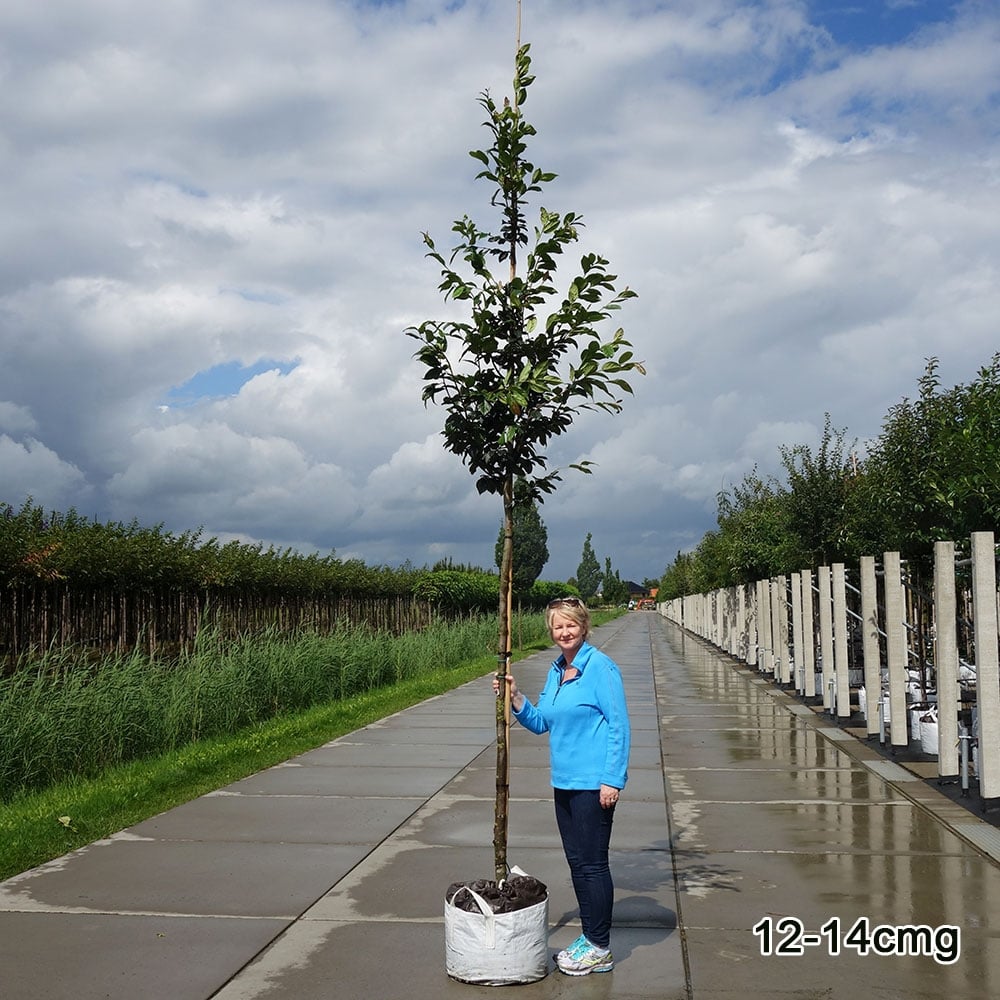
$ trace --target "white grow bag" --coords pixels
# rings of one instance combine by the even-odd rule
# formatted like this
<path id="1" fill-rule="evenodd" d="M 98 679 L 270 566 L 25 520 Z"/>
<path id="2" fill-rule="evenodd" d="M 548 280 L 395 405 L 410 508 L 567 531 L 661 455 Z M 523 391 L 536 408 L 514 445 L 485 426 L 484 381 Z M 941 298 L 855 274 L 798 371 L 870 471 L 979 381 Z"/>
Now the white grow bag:
<path id="1" fill-rule="evenodd" d="M 466 983 L 495 986 L 530 983 L 544 978 L 548 972 L 548 896 L 536 904 L 508 913 L 494 913 L 488 902 L 471 888 L 463 885 L 445 903 L 446 970 L 449 977 Z M 456 897 L 465 891 L 474 898 L 479 908 L 478 912 L 469 912 L 453 905 Z"/>

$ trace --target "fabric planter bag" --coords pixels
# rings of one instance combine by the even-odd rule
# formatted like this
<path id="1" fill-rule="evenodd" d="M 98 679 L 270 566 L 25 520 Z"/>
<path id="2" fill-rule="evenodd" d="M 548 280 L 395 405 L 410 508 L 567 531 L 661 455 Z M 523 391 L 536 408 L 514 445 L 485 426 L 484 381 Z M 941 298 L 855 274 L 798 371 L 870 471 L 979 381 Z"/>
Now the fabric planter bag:
<path id="1" fill-rule="evenodd" d="M 530 878 L 537 890 L 533 895 L 540 900 L 523 906 L 523 900 L 498 899 L 495 883 L 489 883 L 493 888 L 492 898 L 487 898 L 474 887 L 483 883 L 460 883 L 450 886 L 445 901 L 445 934 L 446 970 L 449 977 L 470 984 L 496 986 L 531 983 L 544 978 L 548 972 L 548 898 L 546 886 Z"/>
<path id="2" fill-rule="evenodd" d="M 935 756 L 939 754 L 939 729 L 937 713 L 936 710 L 924 713 L 921 718 L 921 746 L 924 753 Z"/>

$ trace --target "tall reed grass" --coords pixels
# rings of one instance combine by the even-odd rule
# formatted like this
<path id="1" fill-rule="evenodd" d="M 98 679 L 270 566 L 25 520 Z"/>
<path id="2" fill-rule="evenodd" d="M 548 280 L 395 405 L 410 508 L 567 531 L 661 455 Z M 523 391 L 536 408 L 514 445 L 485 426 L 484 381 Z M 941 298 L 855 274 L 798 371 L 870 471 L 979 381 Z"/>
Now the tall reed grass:
<path id="1" fill-rule="evenodd" d="M 174 662 L 159 662 L 138 651 L 90 665 L 64 651 L 53 652 L 0 680 L 0 801 L 74 777 L 93 777 L 110 767 L 179 748 L 198 740 L 228 734 L 270 719 L 339 700 L 479 658 L 497 648 L 497 619 L 488 617 L 432 626 L 420 632 L 397 637 L 358 627 L 330 635 L 304 632 L 291 636 L 270 632 L 231 642 L 206 632 L 201 634 L 193 651 Z M 525 645 L 546 637 L 543 615 L 531 615 L 520 624 Z"/>

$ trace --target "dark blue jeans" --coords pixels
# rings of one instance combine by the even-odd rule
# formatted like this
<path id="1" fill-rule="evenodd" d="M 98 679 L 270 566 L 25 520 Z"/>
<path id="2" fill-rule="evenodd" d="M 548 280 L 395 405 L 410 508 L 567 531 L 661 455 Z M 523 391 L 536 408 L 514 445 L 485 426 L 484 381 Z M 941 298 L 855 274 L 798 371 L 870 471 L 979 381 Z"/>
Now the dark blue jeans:
<path id="1" fill-rule="evenodd" d="M 556 788 L 554 794 L 556 819 L 579 907 L 583 933 L 592 944 L 605 948 L 609 947 L 613 905 L 613 884 L 609 863 L 609 848 L 615 807 L 604 809 L 600 806 L 599 790 L 569 790 Z"/>

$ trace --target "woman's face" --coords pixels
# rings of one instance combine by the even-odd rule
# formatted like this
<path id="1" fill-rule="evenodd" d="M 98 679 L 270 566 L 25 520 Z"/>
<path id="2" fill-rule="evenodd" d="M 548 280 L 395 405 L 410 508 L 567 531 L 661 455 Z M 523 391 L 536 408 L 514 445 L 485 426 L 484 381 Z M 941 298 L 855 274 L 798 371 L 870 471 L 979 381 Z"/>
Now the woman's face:
<path id="1" fill-rule="evenodd" d="M 582 644 L 584 638 L 582 625 L 557 611 L 552 614 L 550 624 L 550 631 L 553 641 L 557 644 L 569 663 Z"/>

